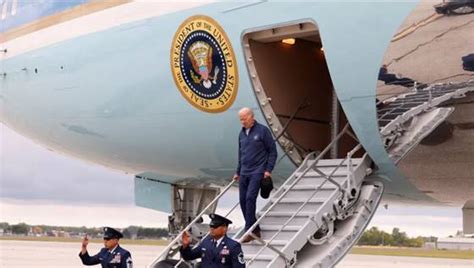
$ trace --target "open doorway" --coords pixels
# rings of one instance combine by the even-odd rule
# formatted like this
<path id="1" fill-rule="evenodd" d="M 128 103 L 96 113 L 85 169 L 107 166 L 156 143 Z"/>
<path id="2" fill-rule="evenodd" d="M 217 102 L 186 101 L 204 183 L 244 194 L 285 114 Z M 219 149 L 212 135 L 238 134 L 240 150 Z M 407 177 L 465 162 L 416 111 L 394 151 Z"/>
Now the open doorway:
<path id="1" fill-rule="evenodd" d="M 249 71 L 254 90 L 260 106 L 271 129 L 280 144 L 293 162 L 299 164 L 309 152 L 321 151 L 328 146 L 347 121 L 336 97 L 326 60 L 319 30 L 315 22 L 309 21 L 304 21 L 246 31 L 243 36 L 243 45 Z M 346 136 L 334 144 L 330 154 L 326 158 L 338 158 L 344 155 L 357 144 Z"/>

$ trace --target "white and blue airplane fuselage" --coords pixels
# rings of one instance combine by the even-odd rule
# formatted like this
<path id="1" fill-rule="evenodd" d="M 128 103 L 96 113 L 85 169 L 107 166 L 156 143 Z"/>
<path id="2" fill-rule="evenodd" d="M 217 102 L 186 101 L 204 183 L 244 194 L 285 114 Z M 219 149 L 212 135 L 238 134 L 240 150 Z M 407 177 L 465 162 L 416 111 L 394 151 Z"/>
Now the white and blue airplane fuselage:
<path id="1" fill-rule="evenodd" d="M 161 1 L 130 1 L 102 2 L 83 0 L 30 2 L 3 0 L 0 5 L 1 25 L 0 47 L 6 52 L 0 52 L 0 88 L 1 120 L 5 125 L 53 150 L 136 175 L 145 174 L 164 183 L 197 182 L 211 182 L 224 185 L 233 174 L 237 164 L 237 139 L 240 128 L 237 111 L 244 106 L 254 108 L 258 122 L 268 124 L 256 97 L 243 41 L 244 35 L 257 29 L 265 29 L 300 22 L 312 22 L 318 29 L 333 86 L 343 110 L 360 142 L 378 167 L 386 185 L 386 197 L 411 201 L 435 202 L 410 183 L 387 155 L 377 123 L 375 102 L 377 76 L 383 57 L 392 37 L 402 22 L 417 3 L 408 1 L 400 2 L 377 1 L 373 2 L 284 2 L 268 1 L 236 2 L 231 1 L 176 3 Z M 238 86 L 232 89 L 232 100 L 220 99 L 227 105 L 217 112 L 200 107 L 205 97 L 187 98 L 185 90 L 179 87 L 173 68 L 173 46 L 178 40 L 180 33 L 187 36 L 187 30 L 180 31 L 187 20 L 198 16 L 211 18 L 225 35 L 233 59 Z M 203 89 L 220 81 L 216 75 L 228 75 L 222 71 L 188 68 L 185 73 L 197 79 L 193 83 Z M 298 165 L 284 153 L 285 149 L 278 144 L 279 161 L 274 172 L 275 180 L 282 182 Z M 217 49 L 226 50 L 219 36 L 213 35 Z M 287 75 L 299 75 L 295 70 L 288 69 Z"/>

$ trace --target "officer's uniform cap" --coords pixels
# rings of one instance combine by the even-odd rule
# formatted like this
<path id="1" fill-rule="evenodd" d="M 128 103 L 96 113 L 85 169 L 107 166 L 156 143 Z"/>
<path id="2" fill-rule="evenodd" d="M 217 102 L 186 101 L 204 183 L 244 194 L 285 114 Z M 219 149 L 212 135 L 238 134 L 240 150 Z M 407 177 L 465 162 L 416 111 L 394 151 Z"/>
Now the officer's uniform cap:
<path id="1" fill-rule="evenodd" d="M 210 214 L 209 216 L 211 220 L 210 224 L 209 225 L 210 227 L 215 228 L 222 226 L 227 226 L 230 224 L 232 224 L 232 221 L 224 217 L 217 214 Z"/>
<path id="2" fill-rule="evenodd" d="M 104 227 L 103 230 L 104 234 L 103 238 L 106 239 L 119 239 L 123 237 L 123 234 L 120 232 L 110 227 Z"/>

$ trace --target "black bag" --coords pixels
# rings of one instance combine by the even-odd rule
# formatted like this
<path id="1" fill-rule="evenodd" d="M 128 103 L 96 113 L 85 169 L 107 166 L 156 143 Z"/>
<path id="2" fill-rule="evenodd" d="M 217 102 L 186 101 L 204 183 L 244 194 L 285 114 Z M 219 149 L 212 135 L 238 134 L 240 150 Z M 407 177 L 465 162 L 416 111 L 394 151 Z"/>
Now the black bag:
<path id="1" fill-rule="evenodd" d="M 261 179 L 260 192 L 261 197 L 265 199 L 268 199 L 270 195 L 270 193 L 273 189 L 273 182 L 271 177 L 266 177 L 268 178 L 263 178 Z"/>
<path id="2" fill-rule="evenodd" d="M 462 56 L 463 65 L 463 69 L 467 71 L 474 71 L 474 53 L 472 54 L 467 55 L 463 57 Z"/>

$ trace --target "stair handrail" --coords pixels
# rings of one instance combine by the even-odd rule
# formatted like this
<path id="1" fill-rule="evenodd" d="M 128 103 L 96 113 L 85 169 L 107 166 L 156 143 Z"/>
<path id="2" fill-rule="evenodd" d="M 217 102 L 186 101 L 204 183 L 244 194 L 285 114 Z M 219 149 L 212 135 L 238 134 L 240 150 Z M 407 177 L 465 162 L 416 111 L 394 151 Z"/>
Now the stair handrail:
<path id="1" fill-rule="evenodd" d="M 327 179 L 322 182 L 306 200 L 290 217 L 276 232 L 271 238 L 267 240 L 258 239 L 256 240 L 262 243 L 263 240 L 263 246 L 257 252 L 252 259 L 248 261 L 248 264 L 251 264 L 263 251 L 267 247 L 275 251 L 277 250 L 272 247 L 269 247 L 271 242 L 276 238 L 278 234 L 280 234 L 283 230 L 300 212 L 304 207 L 321 189 L 328 181 L 331 182 L 331 180 Z M 353 168 L 352 167 L 352 156 L 358 151 L 362 148 L 361 144 L 357 144 L 347 155 L 346 158 L 342 159 L 340 162 L 332 171 L 328 176 L 330 179 L 338 169 L 341 168 L 344 162 L 348 161 L 348 169 L 352 172 Z M 284 253 L 279 250 L 276 252 L 288 262 L 288 258 L 284 254 Z M 315 165 L 316 161 L 309 168 L 319 169 L 313 165 Z M 320 208 L 314 213 L 317 214 Z M 305 175 L 301 175 L 300 178 L 304 176 Z"/>
<path id="2" fill-rule="evenodd" d="M 206 211 L 214 205 L 232 186 L 236 181 L 237 180 L 232 179 L 232 181 L 207 205 L 182 231 L 177 235 L 175 239 L 173 239 L 170 243 L 155 260 L 152 264 L 151 267 L 152 267 L 160 261 L 161 261 L 163 256 L 167 255 L 171 248 L 180 241 L 181 238 L 184 233 L 190 230 L 193 225 L 204 215 Z M 232 210 L 237 206 L 236 204 Z"/>
<path id="3" fill-rule="evenodd" d="M 348 152 L 346 157 L 345 160 L 347 159 L 348 161 L 348 172 L 351 173 L 353 172 L 353 167 L 352 158 L 354 154 L 362 148 L 362 146 L 363 145 L 359 144 L 353 148 L 350 152 Z M 364 155 L 365 157 L 365 154 Z"/>
<path id="4" fill-rule="evenodd" d="M 241 237 L 237 242 L 242 243 L 242 239 L 247 235 L 251 235 L 256 239 L 261 242 L 264 241 L 264 240 L 257 237 L 253 236 L 252 232 L 248 232 L 252 230 L 253 230 L 260 221 L 260 219 L 264 217 L 267 213 L 268 211 L 272 209 L 275 204 L 279 202 L 284 195 L 300 180 L 295 180 L 285 192 L 280 195 L 277 200 L 278 201 L 273 201 L 273 203 L 267 211 L 265 211 L 263 215 L 260 216 L 256 223 L 249 228 Z M 269 247 L 287 261 L 291 261 L 291 259 L 282 252 L 272 247 Z M 309 161 L 309 160 L 314 153 L 309 153 L 304 160 L 302 165 L 303 165 Z M 262 249 L 257 252 L 257 254 L 249 261 L 249 265 L 260 253 Z M 276 196 L 277 194 L 287 183 L 285 182 L 273 196 Z M 234 235 L 233 239 L 236 240 L 236 238 L 240 233 L 239 231 L 238 233 Z M 264 243 L 265 247 L 267 246 L 267 243 Z"/>
<path id="5" fill-rule="evenodd" d="M 273 197 L 278 195 L 278 194 L 285 185 L 288 184 L 289 179 L 282 184 L 272 196 Z M 300 166 L 302 166 L 306 164 L 314 153 L 315 152 L 308 154 L 305 158 Z M 241 228 L 235 235 L 234 233 L 233 239 L 236 240 L 237 240 L 237 237 L 241 235 L 241 234 L 244 229 L 245 228 Z M 290 177 L 290 178 L 293 177 L 293 173 Z M 295 173 L 299 170 L 297 169 L 294 173 Z"/>
<path id="6" fill-rule="evenodd" d="M 382 127 L 378 127 L 382 135 L 390 134 L 384 129 L 386 128 L 400 117 L 404 118 L 403 115 L 417 108 L 424 107 L 423 109 L 419 109 L 419 112 L 410 116 L 405 118 L 404 122 L 405 121 L 415 116 L 428 109 L 438 105 L 441 98 L 448 95 L 452 98 L 455 97 L 458 89 L 464 89 L 473 85 L 472 80 L 467 81 L 469 82 L 460 83 L 451 85 L 447 90 L 444 94 L 437 96 L 433 96 L 433 91 L 439 92 L 443 89 L 438 88 L 436 84 L 429 85 L 428 87 L 419 91 L 428 92 L 428 98 L 426 102 L 421 103 L 417 106 L 412 107 L 407 111 L 390 120 L 390 122 L 386 125 Z M 409 92 L 387 100 L 391 100 L 387 102 L 389 104 L 398 100 L 404 102 L 407 94 L 408 95 L 413 93 Z M 385 111 L 384 115 L 388 114 L 400 107 L 395 106 Z M 377 118 L 378 121 L 382 120 L 382 118 Z M 453 89 L 454 87 L 454 91 L 449 91 Z"/>
<path id="7" fill-rule="evenodd" d="M 232 213 L 235 208 L 241 203 L 239 202 L 238 202 L 223 216 L 226 217 Z M 174 265 L 174 268 L 179 268 L 179 265 L 184 262 L 186 261 L 181 257 L 179 261 L 179 262 Z M 209 230 L 199 241 L 199 242 L 205 239 L 210 233 Z M 199 244 L 200 243 L 196 243 L 193 248 L 193 249 L 197 247 Z"/>
<path id="8" fill-rule="evenodd" d="M 276 137 L 275 140 L 279 140 L 282 137 L 286 130 L 294 119 L 298 113 L 300 111 L 310 106 L 308 103 L 306 98 L 303 98 L 303 100 L 290 117 L 288 121 L 285 124 L 280 132 Z"/>
<path id="9" fill-rule="evenodd" d="M 349 129 L 349 124 L 347 123 L 337 136 L 331 142 L 315 159 L 312 165 L 306 167 L 302 174 L 295 176 L 299 169 L 297 169 L 290 177 L 296 176 L 296 177 L 288 188 L 283 189 L 289 184 L 290 179 L 286 180 L 284 184 L 280 186 L 276 193 L 272 196 L 278 196 L 277 200 L 272 200 L 272 203 L 266 210 L 248 230 L 242 235 L 238 241 L 241 243 L 244 238 L 249 235 L 255 238 L 257 238 L 252 232 L 260 222 L 269 212 L 275 205 L 279 203 L 282 198 L 298 183 L 300 179 L 304 177 L 308 171 L 312 169 L 325 154 L 331 149 L 333 144 L 339 140 Z M 313 157 L 315 154 L 314 152 L 307 155 L 304 160 L 301 166 L 305 166 L 309 159 Z M 278 255 L 282 257 L 288 262 L 292 260 L 287 256 L 282 254 L 282 252 L 274 250 L 273 248 L 269 248 L 275 251 Z M 329 181 L 334 184 L 342 191 L 342 187 L 338 183 L 322 174 L 326 179 L 326 181 Z M 234 240 L 240 234 L 243 229 L 233 236 Z M 284 192 L 279 195 L 278 194 L 284 189 Z M 260 241 L 262 239 L 256 239 Z M 257 256 L 254 256 L 253 260 Z"/>
<path id="10" fill-rule="evenodd" d="M 254 225 L 248 229 L 251 230 L 256 227 L 261 219 L 271 210 L 276 203 L 278 203 L 287 192 L 292 189 L 292 188 L 309 170 L 305 170 L 303 174 L 297 177 L 290 186 L 290 188 L 284 189 L 284 185 L 285 186 L 290 183 L 291 180 L 289 179 L 284 182 L 272 196 L 279 196 L 277 200 L 259 217 Z M 336 142 L 347 130 L 350 124 L 346 124 L 345 126 L 332 142 L 315 158 L 315 163 L 321 159 L 329 150 L 332 146 L 334 142 Z M 315 151 L 307 155 L 300 166 L 300 167 L 305 166 L 308 161 L 315 155 Z M 242 229 L 232 237 L 235 239 L 241 234 Z M 290 178 L 294 176 L 299 171 L 299 167 L 290 177 Z M 239 241 L 240 242 L 243 236 L 248 235 L 248 230 L 244 234 Z M 279 194 L 283 189 L 284 191 L 280 196 Z M 340 185 L 335 185 L 338 186 Z"/>
<path id="11" fill-rule="evenodd" d="M 283 229 L 287 226 L 302 209 L 314 196 L 328 180 L 325 180 L 324 182 L 319 185 L 308 199 L 294 212 L 291 216 L 276 232 L 269 240 L 262 240 L 263 242 L 263 246 L 257 252 L 253 257 L 253 258 L 246 263 L 250 265 L 261 253 L 265 248 L 269 246 L 272 241 L 277 237 L 277 235 L 281 233 Z M 279 250 L 279 252 L 281 253 L 277 254 L 281 256 L 285 254 Z M 329 175 L 331 176 L 333 175 L 337 168 Z M 284 259 L 288 261 L 288 259 L 285 255 Z"/>

